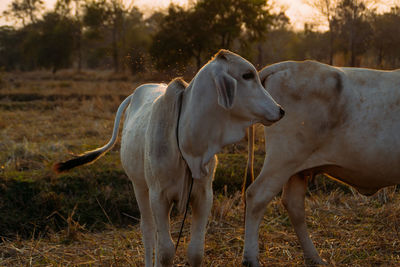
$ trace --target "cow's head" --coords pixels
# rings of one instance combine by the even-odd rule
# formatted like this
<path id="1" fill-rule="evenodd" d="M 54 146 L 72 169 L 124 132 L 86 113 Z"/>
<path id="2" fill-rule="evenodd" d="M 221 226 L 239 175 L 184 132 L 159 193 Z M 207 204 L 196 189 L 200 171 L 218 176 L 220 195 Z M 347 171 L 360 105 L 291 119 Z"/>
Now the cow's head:
<path id="1" fill-rule="evenodd" d="M 211 70 L 211 74 L 215 84 L 215 88 L 218 96 L 218 104 L 239 120 L 248 121 L 252 123 L 260 122 L 267 126 L 281 119 L 284 113 L 280 106 L 274 101 L 268 92 L 264 90 L 255 67 L 249 62 L 240 56 L 226 50 L 221 50 L 214 56 L 213 60 L 209 62 L 207 67 Z"/>
<path id="2" fill-rule="evenodd" d="M 213 155 L 224 146 L 238 141 L 244 137 L 246 128 L 251 125 L 259 122 L 267 126 L 281 119 L 284 113 L 280 106 L 276 103 L 262 85 L 255 67 L 249 62 L 238 55 L 226 50 L 221 50 L 200 70 L 185 91 L 183 101 L 183 111 L 180 129 L 182 151 L 192 171 L 193 177 L 199 178 L 208 174 L 206 165 Z"/>

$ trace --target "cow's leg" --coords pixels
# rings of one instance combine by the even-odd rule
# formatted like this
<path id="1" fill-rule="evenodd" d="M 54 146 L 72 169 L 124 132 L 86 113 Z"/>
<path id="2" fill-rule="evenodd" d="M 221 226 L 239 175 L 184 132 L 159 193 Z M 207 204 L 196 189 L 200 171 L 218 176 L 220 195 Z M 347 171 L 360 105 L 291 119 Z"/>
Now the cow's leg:
<path id="1" fill-rule="evenodd" d="M 170 226 L 169 217 L 172 203 L 165 197 L 161 193 L 157 192 L 150 192 L 150 201 L 157 232 L 155 256 L 155 266 L 172 266 L 173 259 L 175 254 L 175 250 L 174 245 L 171 238 L 170 231 Z"/>
<path id="2" fill-rule="evenodd" d="M 245 237 L 245 242 L 243 256 L 243 264 L 246 266 L 260 266 L 258 260 L 258 255 L 259 251 L 258 240 L 259 226 L 266 208 L 266 205 L 280 192 L 284 185 L 290 177 L 290 172 L 288 172 L 289 168 L 278 168 L 282 171 L 273 171 L 268 168 L 271 164 L 264 164 L 264 167 L 260 174 L 252 185 L 247 189 L 246 194 Z"/>
<path id="3" fill-rule="evenodd" d="M 209 215 L 212 207 L 213 195 L 211 183 L 207 183 L 207 185 L 201 184 L 199 183 L 205 183 L 202 181 L 194 181 L 194 187 L 198 183 L 199 188 L 193 188 L 196 193 L 191 203 L 192 207 L 192 216 L 191 233 L 191 237 L 190 242 L 188 248 L 188 259 L 191 266 L 201 266 L 204 254 L 204 243 L 205 239 L 206 227 Z"/>
<path id="4" fill-rule="evenodd" d="M 142 238 L 145 251 L 145 266 L 148 267 L 153 266 L 153 254 L 155 246 L 155 225 L 153 220 L 153 216 L 150 204 L 148 189 L 146 188 L 140 188 L 133 183 L 134 187 L 135 196 L 138 204 L 141 215 L 140 227 L 142 234 Z"/>
<path id="5" fill-rule="evenodd" d="M 313 266 L 323 264 L 327 264 L 320 257 L 308 233 L 305 218 L 305 211 L 304 202 L 307 186 L 307 179 L 302 174 L 298 174 L 291 177 L 285 185 L 283 189 L 282 198 L 282 202 L 289 214 L 290 219 L 292 223 L 304 253 L 305 263 L 309 266 Z"/>

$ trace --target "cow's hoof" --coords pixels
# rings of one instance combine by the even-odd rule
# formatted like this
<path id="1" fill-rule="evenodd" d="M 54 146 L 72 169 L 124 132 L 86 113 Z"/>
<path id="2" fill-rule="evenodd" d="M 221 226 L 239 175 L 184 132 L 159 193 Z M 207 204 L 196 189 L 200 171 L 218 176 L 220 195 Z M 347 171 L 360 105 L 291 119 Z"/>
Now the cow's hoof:
<path id="1" fill-rule="evenodd" d="M 196 267 L 199 266 L 199 267 L 202 266 L 203 253 L 195 252 L 191 252 L 191 250 L 188 254 L 188 259 L 190 266 Z"/>
<path id="2" fill-rule="evenodd" d="M 319 257 L 317 258 L 306 258 L 305 261 L 305 265 L 309 267 L 315 266 L 328 265 L 328 263 Z"/>
<path id="3" fill-rule="evenodd" d="M 260 267 L 259 263 L 257 262 L 259 261 L 253 262 L 252 262 L 246 259 L 243 259 L 242 261 L 242 265 L 248 267 Z"/>

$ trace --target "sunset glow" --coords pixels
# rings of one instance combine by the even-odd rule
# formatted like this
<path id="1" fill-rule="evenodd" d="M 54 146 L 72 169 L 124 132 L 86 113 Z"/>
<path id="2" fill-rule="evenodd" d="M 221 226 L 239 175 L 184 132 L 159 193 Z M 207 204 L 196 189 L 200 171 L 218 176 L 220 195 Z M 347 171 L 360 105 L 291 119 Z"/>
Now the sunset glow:
<path id="1" fill-rule="evenodd" d="M 276 8 L 286 10 L 286 15 L 290 18 L 292 26 L 297 29 L 302 29 L 304 24 L 304 23 L 312 21 L 314 17 L 312 8 L 303 3 L 303 0 L 276 0 L 274 5 Z M 137 6 L 145 13 L 151 10 L 157 9 L 161 9 L 166 7 L 172 3 L 180 5 L 186 5 L 191 2 L 194 2 L 194 0 L 136 0 L 124 0 L 124 3 L 128 6 L 132 4 L 132 1 L 135 6 Z M 0 3 L 0 14 L 8 7 L 12 0 L 2 0 Z M 47 9 L 51 9 L 55 5 L 56 0 L 44 0 Z M 0 15 L 0 24 L 11 24 L 8 22 Z"/>
<path id="2" fill-rule="evenodd" d="M 269 2 L 278 10 L 276 11 L 284 10 L 286 14 L 290 19 L 292 27 L 297 30 L 303 29 L 305 23 L 310 23 L 317 24 L 319 29 L 326 29 L 327 24 L 324 19 L 320 17 L 319 13 L 307 4 L 305 0 L 274 0 Z M 122 0 L 126 6 L 134 5 L 139 7 L 147 15 L 152 10 L 156 10 L 165 8 L 172 3 L 185 6 L 196 1 L 194 0 Z M 373 1 L 375 7 L 380 11 L 384 11 L 389 10 L 389 7 L 400 3 L 400 0 L 381 0 L 379 1 Z M 0 0 L 0 25 L 9 24 L 2 15 L 2 12 L 8 8 L 12 0 Z M 45 5 L 48 10 L 54 7 L 56 0 L 44 0 Z"/>

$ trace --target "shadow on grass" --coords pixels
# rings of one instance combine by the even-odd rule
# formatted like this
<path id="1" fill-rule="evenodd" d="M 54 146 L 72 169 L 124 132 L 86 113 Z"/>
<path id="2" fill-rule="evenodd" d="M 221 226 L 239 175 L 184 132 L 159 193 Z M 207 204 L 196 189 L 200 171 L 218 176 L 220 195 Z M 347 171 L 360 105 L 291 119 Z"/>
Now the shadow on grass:
<path id="1" fill-rule="evenodd" d="M 118 157 L 105 157 L 102 161 L 83 168 L 78 168 L 70 172 L 56 176 L 48 170 L 23 171 L 10 173 L 0 179 L 0 232 L 2 236 L 14 236 L 18 235 L 25 238 L 34 236 L 45 235 L 50 231 L 58 231 L 68 228 L 72 221 L 90 231 L 97 231 L 104 230 L 107 225 L 124 226 L 136 224 L 140 216 L 131 183 L 127 178 L 119 163 Z M 247 158 L 246 154 L 218 154 L 219 161 L 213 185 L 215 194 L 222 193 L 232 195 L 241 190 Z M 338 184 L 326 179 L 322 176 L 317 176 L 317 183 L 309 185 L 311 190 L 317 190 L 314 185 L 318 185 L 318 190 L 327 191 L 337 188 Z M 264 157 L 260 155 L 256 155 L 254 166 L 257 175 L 262 167 Z M 346 186 L 340 186 L 346 191 L 350 192 Z"/>
<path id="2" fill-rule="evenodd" d="M 68 226 L 68 218 L 72 219 L 89 230 L 103 230 L 106 223 L 118 226 L 123 225 L 135 224 L 139 214 L 132 187 L 122 170 L 114 169 L 105 169 L 94 171 L 92 165 L 89 169 L 79 170 L 55 178 L 50 175 L 37 179 L 30 179 L 27 172 L 22 172 L 12 178 L 0 179 L 0 232 L 4 236 L 12 236 L 17 234 L 23 237 L 29 237 L 33 235 L 44 235 L 49 231 L 58 231 Z"/>

